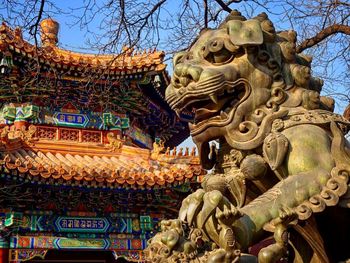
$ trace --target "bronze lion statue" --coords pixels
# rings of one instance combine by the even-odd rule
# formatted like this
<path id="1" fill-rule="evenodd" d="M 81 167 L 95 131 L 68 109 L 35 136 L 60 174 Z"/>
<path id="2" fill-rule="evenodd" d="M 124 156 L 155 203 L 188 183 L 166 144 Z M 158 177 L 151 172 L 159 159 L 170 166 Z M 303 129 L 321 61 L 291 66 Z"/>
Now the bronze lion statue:
<path id="1" fill-rule="evenodd" d="M 213 263 L 230 262 L 333 262 L 344 261 L 350 258 L 350 227 L 349 198 L 350 148 L 344 137 L 350 127 L 350 123 L 340 115 L 333 113 L 334 100 L 320 95 L 323 82 L 311 75 L 311 57 L 296 53 L 296 33 L 292 31 L 277 32 L 265 13 L 248 20 L 237 11 L 233 11 L 218 28 L 203 31 L 190 49 L 173 56 L 174 71 L 171 82 L 166 91 L 167 102 L 179 114 L 194 114 L 193 122 L 189 124 L 191 135 L 198 148 L 203 167 L 211 171 L 206 177 L 201 188 L 183 200 L 178 219 L 163 221 L 162 231 L 149 241 L 147 252 L 149 262 L 208 262 Z M 219 149 L 209 143 L 214 140 L 219 143 Z"/>

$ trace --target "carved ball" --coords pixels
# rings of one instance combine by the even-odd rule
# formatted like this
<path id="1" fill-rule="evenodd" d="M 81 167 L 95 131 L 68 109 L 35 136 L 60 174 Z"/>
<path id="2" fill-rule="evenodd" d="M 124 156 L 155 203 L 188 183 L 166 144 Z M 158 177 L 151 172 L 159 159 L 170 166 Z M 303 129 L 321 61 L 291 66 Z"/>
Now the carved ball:
<path id="1" fill-rule="evenodd" d="M 241 164 L 240 168 L 246 179 L 251 180 L 255 180 L 260 178 L 265 175 L 265 174 L 267 170 L 267 165 L 263 158 L 259 155 L 253 154 L 244 158 Z"/>
<path id="2" fill-rule="evenodd" d="M 212 191 L 217 190 L 223 194 L 225 193 L 227 189 L 227 185 L 224 177 L 220 175 L 216 174 L 215 175 L 211 175 L 207 176 L 205 183 L 202 185 L 205 191 L 208 192 Z"/>

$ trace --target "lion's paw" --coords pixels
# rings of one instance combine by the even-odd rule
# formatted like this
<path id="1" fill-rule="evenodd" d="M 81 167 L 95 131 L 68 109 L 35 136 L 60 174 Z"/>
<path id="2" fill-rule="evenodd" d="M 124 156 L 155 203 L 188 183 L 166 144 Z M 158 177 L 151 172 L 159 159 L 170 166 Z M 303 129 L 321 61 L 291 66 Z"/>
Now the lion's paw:
<path id="1" fill-rule="evenodd" d="M 286 226 L 296 224 L 296 223 L 298 219 L 298 215 L 294 210 L 294 209 L 287 207 L 282 207 L 279 211 L 279 217 L 275 219 L 277 221 L 273 222 L 276 226 L 278 224 L 282 224 Z"/>
<path id="2" fill-rule="evenodd" d="M 215 215 L 219 222 L 220 223 L 227 226 L 231 226 L 236 220 L 242 216 L 242 214 L 239 209 L 234 206 L 231 203 L 229 207 L 225 205 L 222 211 L 219 207 L 217 208 L 216 209 L 216 213 Z"/>

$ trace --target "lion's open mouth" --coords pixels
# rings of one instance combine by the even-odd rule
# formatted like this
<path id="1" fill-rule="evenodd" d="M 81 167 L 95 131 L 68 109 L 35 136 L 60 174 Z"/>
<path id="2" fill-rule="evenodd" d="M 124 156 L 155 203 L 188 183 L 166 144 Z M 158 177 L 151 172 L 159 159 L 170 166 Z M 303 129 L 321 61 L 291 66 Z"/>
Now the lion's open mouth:
<path id="1" fill-rule="evenodd" d="M 180 103 L 174 107 L 179 116 L 183 112 L 191 112 L 194 116 L 192 121 L 189 122 L 191 132 L 192 136 L 199 133 L 206 129 L 207 124 L 218 126 L 224 126 L 232 120 L 235 110 L 248 96 L 250 92 L 249 85 L 244 79 L 239 79 L 234 82 L 226 81 L 221 83 L 220 88 L 215 91 L 208 94 L 199 94 L 202 96 L 198 96 L 198 92 L 195 97 L 191 94 L 183 97 Z"/>
<path id="2" fill-rule="evenodd" d="M 240 100 L 244 97 L 245 89 L 243 85 L 240 85 L 231 90 L 224 90 L 221 95 L 215 95 L 217 94 L 210 95 L 210 99 L 203 101 L 195 102 L 191 104 L 186 106 L 185 108 L 192 107 L 191 111 L 195 113 L 193 123 L 196 125 L 200 125 L 207 120 L 214 118 L 217 118 L 221 120 L 226 120 L 231 110 L 236 107 Z"/>

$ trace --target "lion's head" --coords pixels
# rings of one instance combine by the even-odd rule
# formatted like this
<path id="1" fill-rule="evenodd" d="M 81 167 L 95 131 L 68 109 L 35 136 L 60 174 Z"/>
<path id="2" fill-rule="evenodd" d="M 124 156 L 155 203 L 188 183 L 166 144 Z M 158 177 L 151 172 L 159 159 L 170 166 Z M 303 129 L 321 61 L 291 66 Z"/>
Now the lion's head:
<path id="1" fill-rule="evenodd" d="M 221 25 L 218 29 L 208 29 L 202 32 L 197 40 L 187 51 L 179 53 L 173 58 L 174 70 L 171 82 L 166 91 L 166 98 L 171 107 L 180 115 L 183 111 L 193 113 L 195 119 L 189 125 L 193 139 L 199 149 L 204 168 L 211 168 L 212 164 L 208 157 L 210 140 L 222 137 L 234 148 L 245 150 L 254 149 L 260 145 L 271 127 L 272 121 L 286 114 L 287 109 L 295 108 L 302 109 L 318 109 L 322 103 L 319 94 L 322 85 L 321 81 L 311 77 L 310 68 L 311 58 L 296 54 L 296 32 L 290 31 L 276 33 L 273 24 L 264 13 L 248 21 L 237 11 L 233 11 Z"/>

